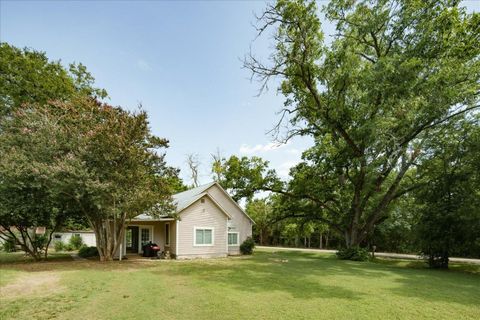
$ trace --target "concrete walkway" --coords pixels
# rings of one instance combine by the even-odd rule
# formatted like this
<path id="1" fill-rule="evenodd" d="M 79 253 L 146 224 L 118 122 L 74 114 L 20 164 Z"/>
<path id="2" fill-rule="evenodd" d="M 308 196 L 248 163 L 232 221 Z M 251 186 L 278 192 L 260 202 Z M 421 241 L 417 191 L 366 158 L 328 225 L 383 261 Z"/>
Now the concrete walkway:
<path id="1" fill-rule="evenodd" d="M 256 248 L 261 249 L 268 249 L 290 251 L 310 252 L 319 253 L 335 253 L 337 250 L 318 249 L 310 248 L 294 248 L 284 247 L 262 246 L 256 246 Z M 422 260 L 422 257 L 417 255 L 408 254 L 388 253 L 376 252 L 374 256 L 399 259 L 403 259 Z M 457 262 L 475 264 L 480 264 L 480 259 L 476 259 L 460 258 L 451 257 L 450 260 L 452 262 Z"/>

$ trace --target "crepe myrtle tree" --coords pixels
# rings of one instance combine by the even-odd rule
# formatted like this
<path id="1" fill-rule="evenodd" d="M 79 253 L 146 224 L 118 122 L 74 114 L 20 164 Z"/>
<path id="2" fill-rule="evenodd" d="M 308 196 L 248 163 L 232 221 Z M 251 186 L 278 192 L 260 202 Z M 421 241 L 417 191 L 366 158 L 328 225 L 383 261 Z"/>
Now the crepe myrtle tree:
<path id="1" fill-rule="evenodd" d="M 4 240 L 11 239 L 27 254 L 37 260 L 47 258 L 49 245 L 52 239 L 52 235 L 67 223 L 75 221 L 80 222 L 85 220 L 79 215 L 78 207 L 73 199 L 66 197 L 55 189 L 55 183 L 52 177 L 57 160 L 66 154 L 65 140 L 49 117 L 45 117 L 39 109 L 24 106 L 24 108 L 15 111 L 9 117 L 5 117 L 0 120 L 0 124 L 3 129 L 0 133 L 0 237 Z"/>
<path id="2" fill-rule="evenodd" d="M 325 43 L 317 8 L 315 1 L 290 1 L 281 0 L 269 5 L 258 18 L 259 37 L 270 31 L 273 36 L 273 50 L 268 61 L 263 61 L 251 53 L 245 58 L 245 66 L 261 84 L 260 90 L 266 89 L 272 78 L 279 84 L 278 89 L 285 97 L 278 125 L 274 129 L 278 137 L 285 141 L 296 136 L 310 136 L 315 145 L 303 153 L 301 162 L 291 172 L 291 181 L 284 183 L 278 181 L 262 161 L 236 158 L 236 162 L 243 162 L 252 174 L 251 178 L 236 175 L 235 170 L 225 173 L 225 187 L 241 191 L 244 195 L 256 190 L 270 190 L 301 200 L 313 208 L 303 213 L 292 212 L 288 216 L 315 218 L 325 223 L 343 236 L 346 247 L 360 245 L 376 225 L 386 218 L 390 204 L 396 199 L 421 185 L 410 178 L 415 167 L 429 151 L 427 142 L 434 139 L 439 125 L 459 121 L 459 115 L 472 113 L 479 108 L 480 70 L 480 14 L 467 12 L 459 6 L 460 1 L 424 1 L 406 0 L 350 1 L 333 0 L 322 10 L 326 18 L 336 25 L 336 30 L 331 43 Z"/>
<path id="3" fill-rule="evenodd" d="M 161 149 L 168 148 L 168 140 L 151 135 L 147 115 L 144 111 L 132 112 L 100 103 L 89 97 L 78 97 L 67 102 L 57 101 L 44 106 L 33 105 L 16 113 L 20 117 L 24 117 L 24 129 L 19 130 L 20 135 L 34 136 L 46 132 L 50 132 L 49 143 L 33 152 L 43 152 L 44 148 L 57 148 L 56 152 L 43 163 L 42 179 L 47 180 L 48 193 L 62 196 L 65 201 L 73 201 L 83 217 L 88 220 L 95 233 L 99 254 L 102 261 L 112 260 L 123 238 L 126 221 L 141 213 L 147 212 L 151 214 L 168 213 L 171 209 L 170 196 L 178 181 L 177 170 L 166 165 Z M 41 119 L 41 131 L 31 125 L 36 123 L 36 119 Z"/>
<path id="4" fill-rule="evenodd" d="M 66 183 L 62 188 L 71 190 L 96 234 L 97 246 L 101 261 L 112 260 L 123 238 L 126 221 L 142 213 L 158 214 L 172 212 L 170 197 L 173 190 L 172 180 L 177 179 L 178 170 L 165 165 L 165 154 L 160 150 L 168 147 L 168 141 L 153 135 L 150 130 L 146 112 L 141 111 L 133 113 L 119 108 L 86 100 L 82 100 L 74 104 L 59 104 L 60 108 L 65 115 L 72 115 L 71 123 L 64 128 L 68 131 L 74 125 L 76 129 L 74 131 L 78 139 L 74 138 L 76 155 L 65 159 L 65 165 L 72 168 L 73 174 L 68 175 L 69 179 L 61 180 Z"/>

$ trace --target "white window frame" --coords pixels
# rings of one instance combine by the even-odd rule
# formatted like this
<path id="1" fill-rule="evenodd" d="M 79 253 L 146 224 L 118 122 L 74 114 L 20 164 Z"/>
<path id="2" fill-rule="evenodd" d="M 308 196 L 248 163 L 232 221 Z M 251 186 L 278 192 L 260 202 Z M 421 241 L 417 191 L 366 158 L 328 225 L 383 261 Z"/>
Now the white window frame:
<path id="1" fill-rule="evenodd" d="M 227 240 L 228 246 L 239 246 L 239 242 L 240 240 L 239 236 L 239 232 L 233 231 L 228 231 L 227 236 Z M 229 243 L 228 239 L 229 241 L 228 236 L 230 234 L 237 234 L 237 243 L 235 244 L 229 244 L 228 241 Z"/>
<path id="2" fill-rule="evenodd" d="M 165 231 L 164 229 L 165 235 L 165 246 L 170 246 L 171 240 L 171 232 L 170 223 L 165 223 Z M 167 231 L 166 231 L 167 229 L 168 227 L 168 238 L 166 235 Z"/>
<path id="3" fill-rule="evenodd" d="M 215 240 L 215 232 L 213 227 L 196 227 L 195 225 L 193 235 L 193 241 L 194 241 L 193 245 L 197 247 L 214 246 Z M 212 243 L 210 244 L 197 244 L 196 239 L 196 234 L 197 230 L 211 230 L 212 232 Z"/>
<path id="4" fill-rule="evenodd" d="M 152 225 L 141 225 L 139 226 L 139 230 L 138 237 L 139 235 L 138 243 L 138 247 L 139 247 L 138 251 L 139 253 L 143 253 L 142 246 L 142 229 L 148 229 L 149 231 L 149 242 L 153 242 L 153 236 L 154 226 Z"/>

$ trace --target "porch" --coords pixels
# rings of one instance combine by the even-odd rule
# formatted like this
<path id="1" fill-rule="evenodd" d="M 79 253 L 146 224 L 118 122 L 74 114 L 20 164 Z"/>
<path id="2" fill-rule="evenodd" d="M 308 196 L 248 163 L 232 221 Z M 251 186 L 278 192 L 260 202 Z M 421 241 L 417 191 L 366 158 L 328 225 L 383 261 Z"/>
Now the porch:
<path id="1" fill-rule="evenodd" d="M 160 247 L 159 253 L 168 251 L 173 258 L 176 252 L 175 250 L 176 246 L 175 239 L 176 241 L 176 223 L 175 219 L 165 218 L 164 219 L 152 220 L 148 221 L 142 220 L 133 220 L 127 223 L 121 248 L 123 253 L 122 256 L 128 256 L 143 255 L 143 246 L 151 242 Z"/>

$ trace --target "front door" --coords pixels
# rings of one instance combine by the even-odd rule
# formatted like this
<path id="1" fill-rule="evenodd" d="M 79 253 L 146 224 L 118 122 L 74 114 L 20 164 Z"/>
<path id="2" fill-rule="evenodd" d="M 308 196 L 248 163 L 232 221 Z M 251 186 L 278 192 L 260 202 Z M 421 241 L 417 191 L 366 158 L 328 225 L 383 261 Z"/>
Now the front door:
<path id="1" fill-rule="evenodd" d="M 126 252 L 129 253 L 138 253 L 138 251 L 139 227 L 135 226 L 128 226 L 126 232 Z"/>

